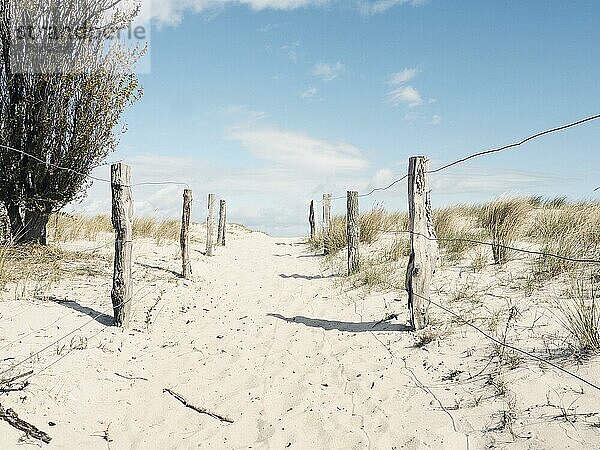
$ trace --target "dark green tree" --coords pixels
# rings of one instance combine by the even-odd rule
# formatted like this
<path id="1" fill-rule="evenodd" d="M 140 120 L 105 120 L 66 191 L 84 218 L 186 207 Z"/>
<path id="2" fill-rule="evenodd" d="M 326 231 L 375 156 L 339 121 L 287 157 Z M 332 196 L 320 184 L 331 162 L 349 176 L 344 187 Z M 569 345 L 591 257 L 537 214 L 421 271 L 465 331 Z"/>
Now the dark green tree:
<path id="1" fill-rule="evenodd" d="M 0 199 L 8 213 L 13 240 L 18 243 L 33 243 L 46 244 L 46 226 L 50 214 L 83 197 L 90 183 L 89 175 L 117 146 L 123 111 L 142 94 L 134 69 L 145 48 L 138 46 L 131 49 L 115 36 L 128 28 L 139 9 L 120 0 L 0 0 L 0 147 L 0 173 Z M 25 152 L 34 157 L 11 150 L 6 147 Z"/>

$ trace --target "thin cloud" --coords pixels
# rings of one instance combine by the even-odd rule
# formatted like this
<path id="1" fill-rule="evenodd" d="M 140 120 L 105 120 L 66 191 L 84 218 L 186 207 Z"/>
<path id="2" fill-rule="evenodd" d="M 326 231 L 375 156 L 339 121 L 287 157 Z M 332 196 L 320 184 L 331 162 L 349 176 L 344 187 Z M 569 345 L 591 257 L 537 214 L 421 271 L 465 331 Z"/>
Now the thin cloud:
<path id="1" fill-rule="evenodd" d="M 288 168 L 301 169 L 324 172 L 347 171 L 358 171 L 367 167 L 369 162 L 364 158 L 362 149 L 343 142 L 331 142 L 311 137 L 306 134 L 298 132 L 273 128 L 242 127 L 230 129 L 227 138 L 236 141 L 244 148 L 257 157 L 265 161 Z"/>
<path id="2" fill-rule="evenodd" d="M 333 64 L 329 63 L 323 63 L 323 62 L 315 64 L 311 72 L 313 75 L 322 79 L 325 81 L 331 81 L 337 78 L 345 69 L 345 65 L 339 61 Z"/>
<path id="3" fill-rule="evenodd" d="M 301 98 L 305 99 L 309 99 L 314 98 L 317 94 L 318 91 L 316 87 L 309 87 L 300 94 Z"/>
<path id="4" fill-rule="evenodd" d="M 385 12 L 392 8 L 403 5 L 420 6 L 427 4 L 430 0 L 377 0 L 373 1 L 365 0 L 359 0 L 358 7 L 361 13 L 367 15 L 371 15 L 380 14 Z"/>
<path id="5" fill-rule="evenodd" d="M 256 11 L 267 10 L 289 11 L 302 8 L 315 7 L 328 7 L 334 5 L 342 5 L 348 0 L 141 0 L 142 7 L 141 14 L 142 20 L 147 21 L 153 20 L 159 23 L 175 26 L 181 22 L 186 12 L 190 12 L 208 15 L 216 15 L 229 6 L 244 5 Z M 374 1 L 362 0 L 355 0 L 354 6 L 362 15 L 371 15 L 383 13 L 397 6 L 406 5 L 418 6 L 427 3 L 427 0 L 378 0 Z"/>
<path id="6" fill-rule="evenodd" d="M 400 85 L 405 83 L 409 81 L 414 78 L 418 74 L 418 70 L 415 68 L 406 68 L 401 71 L 393 74 L 389 76 L 388 84 L 396 86 L 396 85 Z"/>
<path id="7" fill-rule="evenodd" d="M 422 98 L 420 94 L 416 89 L 411 86 L 406 86 L 395 89 L 388 93 L 387 97 L 389 102 L 395 106 L 402 104 L 406 104 L 410 107 L 420 106 L 423 102 Z"/>

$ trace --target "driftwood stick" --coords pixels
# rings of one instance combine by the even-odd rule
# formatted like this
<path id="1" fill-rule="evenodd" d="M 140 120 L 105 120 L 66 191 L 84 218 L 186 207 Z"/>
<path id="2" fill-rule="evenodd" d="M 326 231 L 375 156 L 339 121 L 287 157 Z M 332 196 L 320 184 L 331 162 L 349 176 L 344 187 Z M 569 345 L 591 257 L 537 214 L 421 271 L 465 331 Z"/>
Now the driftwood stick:
<path id="1" fill-rule="evenodd" d="M 116 375 L 122 378 L 130 380 L 137 380 L 148 381 L 148 379 L 144 377 L 133 376 L 129 376 L 125 375 L 115 372 L 115 376 Z"/>
<path id="2" fill-rule="evenodd" d="M 211 412 L 205 409 L 197 407 L 189 403 L 184 397 L 168 388 L 164 388 L 163 391 L 171 395 L 175 398 L 185 406 L 199 413 L 208 415 L 223 422 L 229 423 L 233 423 L 233 420 L 217 414 Z"/>
<path id="3" fill-rule="evenodd" d="M 5 409 L 0 403 L 0 419 L 4 420 L 10 425 L 19 430 L 25 433 L 28 436 L 40 440 L 45 443 L 49 444 L 52 438 L 47 434 L 36 427 L 21 419 L 20 419 L 15 411 L 11 409 Z"/>
<path id="4" fill-rule="evenodd" d="M 28 376 L 33 374 L 34 373 L 32 369 L 31 371 L 24 373 L 21 374 L 8 379 L 2 380 L 0 381 L 0 385 L 9 385 L 14 382 L 20 379 Z"/>

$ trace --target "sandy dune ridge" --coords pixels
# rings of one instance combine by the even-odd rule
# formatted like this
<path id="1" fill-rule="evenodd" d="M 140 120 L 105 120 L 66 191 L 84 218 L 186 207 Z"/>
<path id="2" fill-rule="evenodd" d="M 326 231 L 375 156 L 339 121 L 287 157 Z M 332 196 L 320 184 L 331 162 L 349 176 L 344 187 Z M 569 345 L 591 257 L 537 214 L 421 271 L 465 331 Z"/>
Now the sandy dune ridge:
<path id="1" fill-rule="evenodd" d="M 177 243 L 158 246 L 148 241 L 135 242 L 133 326 L 124 331 L 110 327 L 111 245 L 99 250 L 107 257 L 96 262 L 94 276 L 76 274 L 52 287 L 44 299 L 16 299 L 9 291 L 0 305 L 0 356 L 2 372 L 79 326 L 87 325 L 0 378 L 32 370 L 34 374 L 25 390 L 0 395 L 1 403 L 51 435 L 50 448 L 128 449 L 207 448 L 333 449 L 598 448 L 600 442 L 593 415 L 573 423 L 560 418 L 560 404 L 569 405 L 574 398 L 579 412 L 596 412 L 600 396 L 581 383 L 527 360 L 506 375 L 506 381 L 517 399 L 514 408 L 519 414 L 510 428 L 501 426 L 510 401 L 495 394 L 486 377 L 489 343 L 465 326 L 422 348 L 416 348 L 414 335 L 406 330 L 406 293 L 370 293 L 354 288 L 322 264 L 322 258 L 309 252 L 301 239 L 281 239 L 231 226 L 227 248 L 218 248 L 213 259 L 201 254 L 203 228 L 195 225 L 192 256 L 194 280 L 186 282 L 175 275 L 181 270 Z M 5 423 L 0 421 L 0 448 L 32 447 L 39 445 Z M 188 408 L 163 391 L 168 387 L 192 404 L 232 420 L 232 425 Z M 461 268 L 447 268 L 435 279 L 441 290 L 465 277 Z M 575 371 L 591 379 L 600 379 L 597 362 L 591 361 Z M 90 243 L 67 244 L 67 248 L 89 248 Z M 399 314 L 399 320 L 381 321 L 391 312 Z M 527 332 L 518 338 L 526 348 Z"/>

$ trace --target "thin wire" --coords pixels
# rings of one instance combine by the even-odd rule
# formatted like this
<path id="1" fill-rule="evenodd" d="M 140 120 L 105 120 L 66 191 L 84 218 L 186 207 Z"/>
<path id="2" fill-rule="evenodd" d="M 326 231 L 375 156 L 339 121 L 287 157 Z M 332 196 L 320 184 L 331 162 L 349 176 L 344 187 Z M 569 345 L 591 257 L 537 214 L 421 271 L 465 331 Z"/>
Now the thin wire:
<path id="1" fill-rule="evenodd" d="M 380 191 L 384 191 L 389 189 L 402 181 L 403 181 L 408 178 L 408 174 L 399 179 L 394 181 L 387 186 L 382 188 L 376 188 L 372 189 L 369 193 L 359 195 L 360 198 L 366 197 L 371 195 L 376 192 Z"/>
<path id="2" fill-rule="evenodd" d="M 500 341 L 482 330 L 482 329 L 466 320 L 462 316 L 446 307 L 441 305 L 436 302 L 417 293 L 412 292 L 412 294 L 430 303 L 457 318 L 466 325 L 474 329 L 485 337 L 489 339 L 497 344 L 515 351 L 538 361 L 556 369 L 579 380 L 588 385 L 600 391 L 600 386 L 595 384 L 568 370 L 543 358 L 533 354 L 507 343 Z M 390 283 L 383 283 L 396 290 L 400 290 L 400 288 Z"/>
<path id="3" fill-rule="evenodd" d="M 500 341 L 487 333 L 475 325 L 471 323 L 458 314 L 443 306 L 433 301 L 413 292 L 413 294 L 441 309 L 462 321 L 466 325 L 474 329 L 495 343 L 504 347 L 520 353 L 545 364 L 579 380 L 580 381 L 600 391 L 600 386 L 595 384 L 568 370 L 552 362 L 507 343 Z"/>
<path id="4" fill-rule="evenodd" d="M 410 234 L 422 237 L 430 241 L 464 242 L 501 248 L 518 252 L 559 259 L 570 262 L 590 264 L 600 264 L 600 260 L 592 259 L 581 259 L 542 252 L 530 250 L 522 249 L 504 245 L 463 238 L 434 238 L 421 233 L 408 230 L 381 230 L 376 230 L 385 233 Z"/>
<path id="5" fill-rule="evenodd" d="M 119 305 L 110 307 L 94 316 L 91 316 L 91 319 L 46 346 L 20 361 L 4 371 L 0 372 L 0 376 L 15 369 L 16 368 L 52 347 L 68 337 L 79 331 L 99 318 L 107 313 L 112 309 L 120 307 L 125 305 L 133 301 L 133 298 L 132 298 L 123 302 Z"/>
<path id="6" fill-rule="evenodd" d="M 179 182 L 167 181 L 165 182 L 145 182 L 132 184 L 131 187 L 145 186 L 154 185 L 175 185 L 184 186 L 188 189 L 190 188 L 190 184 L 183 182 Z"/>
<path id="7" fill-rule="evenodd" d="M 460 159 L 451 163 L 445 165 L 437 169 L 429 171 L 428 173 L 434 173 L 439 172 L 448 168 L 467 161 L 471 159 L 502 151 L 520 146 L 534 139 L 580 125 L 587 122 L 595 120 L 600 118 L 600 113 L 568 124 L 537 133 L 517 142 L 501 147 L 476 153 Z"/>
<path id="8" fill-rule="evenodd" d="M 31 374 L 22 380 L 23 382 L 28 380 L 34 376 L 36 376 L 42 373 L 59 362 L 75 350 L 77 348 L 71 348 L 63 355 L 62 355 L 54 361 L 36 372 Z M 101 328 L 101 329 L 92 335 L 87 338 L 88 340 L 92 339 L 111 327 L 107 327 Z M 137 302 L 149 296 L 151 292 L 149 292 L 135 301 Z M 163 283 L 160 287 L 152 292 L 160 291 L 166 283 Z M 13 369 L 22 363 L 18 363 L 18 364 L 10 368 L 9 370 L 15 370 Z M 0 375 L 7 373 L 6 372 L 0 373 Z M 171 289 L 174 290 L 175 288 Z"/>
<path id="9" fill-rule="evenodd" d="M 43 160 L 31 154 L 21 150 L 1 144 L 0 143 L 0 147 L 6 149 L 17 152 L 23 155 L 31 158 L 40 163 L 62 170 L 68 171 L 84 177 L 86 177 L 98 181 L 108 183 L 110 184 L 112 182 L 110 180 L 94 176 L 80 172 L 70 168 L 60 166 Z"/>
<path id="10" fill-rule="evenodd" d="M 472 159 L 490 154 L 499 152 L 520 146 L 530 141 L 546 135 L 554 133 L 586 123 L 600 118 L 600 113 L 574 122 L 537 133 L 517 142 L 497 148 L 489 150 L 478 152 L 442 166 L 436 169 L 428 171 L 429 174 L 439 172 L 446 169 L 465 162 Z M 376 188 L 365 194 L 359 195 L 360 198 L 369 196 L 378 191 L 384 191 L 389 189 L 398 183 L 408 178 L 409 174 L 404 176 L 394 181 L 387 186 L 386 187 Z M 330 200 L 339 200 L 345 198 L 345 196 L 340 196 L 334 197 Z M 600 186 L 594 190 L 596 191 L 600 190 Z"/>
<path id="11" fill-rule="evenodd" d="M 0 148 L 2 148 L 17 152 L 33 159 L 37 162 L 43 164 L 53 167 L 60 170 L 65 170 L 90 179 L 110 184 L 114 184 L 123 187 L 131 187 L 151 185 L 178 185 L 185 186 L 189 189 L 189 184 L 184 182 L 175 182 L 171 181 L 161 182 L 145 182 L 128 185 L 118 184 L 112 183 L 112 181 L 104 178 L 98 177 L 80 172 L 73 169 L 57 165 L 43 160 L 27 152 L 15 148 L 0 144 Z M 94 167 L 94 168 L 108 165 L 108 163 L 104 163 Z"/>

